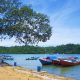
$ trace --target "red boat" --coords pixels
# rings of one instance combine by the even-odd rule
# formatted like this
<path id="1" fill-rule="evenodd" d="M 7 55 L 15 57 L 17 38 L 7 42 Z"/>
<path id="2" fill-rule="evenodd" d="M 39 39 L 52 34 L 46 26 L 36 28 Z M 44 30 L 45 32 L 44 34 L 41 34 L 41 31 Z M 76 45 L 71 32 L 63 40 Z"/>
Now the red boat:
<path id="1" fill-rule="evenodd" d="M 65 59 L 66 60 L 61 59 L 63 60 L 60 60 L 60 65 L 63 66 L 67 67 L 68 66 L 72 66 L 79 65 L 80 63 L 80 61 L 78 60 Z"/>
<path id="2" fill-rule="evenodd" d="M 52 64 L 56 65 L 60 65 L 60 60 L 58 59 L 56 60 L 52 60 Z"/>
<path id="3" fill-rule="evenodd" d="M 63 60 L 65 58 L 59 58 L 52 60 L 52 64 L 56 65 L 60 65 L 60 60 Z"/>

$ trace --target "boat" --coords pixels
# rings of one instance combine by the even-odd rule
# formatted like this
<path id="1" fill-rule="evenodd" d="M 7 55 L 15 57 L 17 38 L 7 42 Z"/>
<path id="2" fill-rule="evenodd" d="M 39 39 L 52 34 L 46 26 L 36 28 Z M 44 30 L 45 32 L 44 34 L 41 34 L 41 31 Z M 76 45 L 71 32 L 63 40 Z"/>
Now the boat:
<path id="1" fill-rule="evenodd" d="M 77 59 L 60 59 L 60 65 L 66 67 L 71 66 L 80 65 L 80 61 Z"/>
<path id="2" fill-rule="evenodd" d="M 60 65 L 60 59 L 63 59 L 58 57 L 53 57 L 52 60 L 52 64 L 55 65 Z"/>
<path id="3" fill-rule="evenodd" d="M 48 65 L 52 64 L 52 62 L 56 59 L 58 58 L 55 56 L 48 56 L 45 58 L 39 59 L 39 60 L 42 64 L 43 65 Z"/>
<path id="4" fill-rule="evenodd" d="M 3 60 L 11 60 L 15 59 L 11 56 L 5 55 L 4 55 L 0 56 L 0 58 L 1 56 Z"/>
<path id="5" fill-rule="evenodd" d="M 40 57 L 29 57 L 31 58 L 26 58 L 26 60 L 36 60 Z"/>
<path id="6" fill-rule="evenodd" d="M 62 61 L 72 62 L 70 61 L 74 62 L 72 61 L 79 61 L 78 58 L 79 57 L 69 56 L 71 57 L 63 58 L 57 58 L 56 56 L 54 60 L 52 60 L 52 64 L 57 65 L 62 65 Z M 63 64 L 65 64 L 64 62 Z M 70 63 L 70 65 L 71 65 L 71 64 Z"/>
<path id="7" fill-rule="evenodd" d="M 48 65 L 52 64 L 52 60 L 45 58 L 40 59 L 38 60 L 40 61 L 42 65 Z"/>
<path id="8" fill-rule="evenodd" d="M 13 57 L 5 57 L 2 59 L 7 60 L 14 60 Z"/>
<path id="9" fill-rule="evenodd" d="M 60 60 L 58 59 L 54 60 L 52 60 L 52 64 L 55 65 L 60 65 Z"/>

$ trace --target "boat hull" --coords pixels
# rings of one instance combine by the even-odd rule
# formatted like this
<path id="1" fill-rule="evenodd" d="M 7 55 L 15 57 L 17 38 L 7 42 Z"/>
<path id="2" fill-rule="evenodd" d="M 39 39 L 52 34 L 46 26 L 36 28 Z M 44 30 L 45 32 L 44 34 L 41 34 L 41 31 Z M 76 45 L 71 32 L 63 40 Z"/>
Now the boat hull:
<path id="1" fill-rule="evenodd" d="M 80 65 L 80 61 L 72 62 L 67 61 L 63 60 L 60 60 L 60 62 L 61 66 L 68 67 L 66 66 L 71 66 Z"/>
<path id="2" fill-rule="evenodd" d="M 39 59 L 39 61 L 40 61 L 42 65 L 51 65 L 52 63 L 53 62 L 49 60 Z"/>
<path id="3" fill-rule="evenodd" d="M 52 64 L 55 65 L 60 65 L 60 60 L 52 60 Z"/>

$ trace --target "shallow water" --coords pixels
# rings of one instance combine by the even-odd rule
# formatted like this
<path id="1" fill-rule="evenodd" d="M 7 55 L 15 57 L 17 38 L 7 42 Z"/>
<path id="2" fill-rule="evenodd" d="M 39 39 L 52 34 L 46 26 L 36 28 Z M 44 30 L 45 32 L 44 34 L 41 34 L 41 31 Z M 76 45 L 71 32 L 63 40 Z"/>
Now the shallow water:
<path id="1" fill-rule="evenodd" d="M 67 77 L 75 78 L 76 80 L 80 80 L 80 65 L 76 66 L 67 67 L 63 67 L 59 66 L 51 65 L 42 66 L 42 65 L 39 60 L 26 60 L 26 58 L 30 57 L 34 57 L 32 56 L 37 57 L 38 57 L 42 58 L 49 55 L 49 54 L 44 55 L 46 54 L 7 54 L 5 55 L 10 55 L 15 59 L 11 61 L 9 60 L 5 61 L 12 65 L 14 65 L 14 62 L 16 62 L 18 66 L 22 66 L 22 67 L 34 70 L 37 70 L 37 66 L 41 66 L 42 68 L 42 70 L 44 70 L 52 74 L 54 74 Z M 75 56 L 80 58 L 80 54 L 53 54 L 54 56 L 61 57 Z"/>

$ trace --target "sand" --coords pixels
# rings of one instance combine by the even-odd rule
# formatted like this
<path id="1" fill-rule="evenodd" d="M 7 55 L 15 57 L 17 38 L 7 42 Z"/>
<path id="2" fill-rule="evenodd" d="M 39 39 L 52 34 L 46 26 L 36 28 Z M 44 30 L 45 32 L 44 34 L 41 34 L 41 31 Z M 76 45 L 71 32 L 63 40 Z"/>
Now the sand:
<path id="1" fill-rule="evenodd" d="M 49 74 L 46 72 L 38 72 L 26 69 L 19 67 L 7 66 L 4 66 L 0 67 L 0 80 L 72 80 L 72 79 L 59 76 Z"/>

